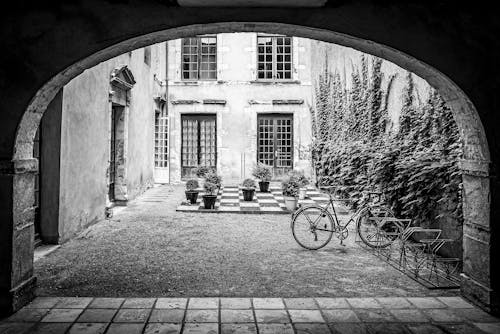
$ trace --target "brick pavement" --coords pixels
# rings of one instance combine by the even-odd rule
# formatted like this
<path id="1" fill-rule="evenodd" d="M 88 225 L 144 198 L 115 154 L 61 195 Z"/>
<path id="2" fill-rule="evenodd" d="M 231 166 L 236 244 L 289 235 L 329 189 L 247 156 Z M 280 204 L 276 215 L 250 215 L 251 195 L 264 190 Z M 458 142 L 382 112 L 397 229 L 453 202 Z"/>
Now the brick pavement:
<path id="1" fill-rule="evenodd" d="M 195 333 L 229 334 L 234 333 L 284 334 L 301 333 L 459 333 L 500 333 L 500 320 L 473 306 L 459 297 L 419 297 L 349 298 L 91 298 L 39 297 L 11 317 L 0 321 L 0 333 L 49 333 L 53 334 L 112 333 L 126 334 Z"/>

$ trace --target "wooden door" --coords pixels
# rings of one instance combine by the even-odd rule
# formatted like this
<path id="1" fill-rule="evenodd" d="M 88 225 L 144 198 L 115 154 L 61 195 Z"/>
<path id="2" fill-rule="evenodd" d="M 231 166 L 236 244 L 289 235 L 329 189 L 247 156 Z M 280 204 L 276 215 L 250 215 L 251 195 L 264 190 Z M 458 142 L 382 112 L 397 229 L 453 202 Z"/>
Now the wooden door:
<path id="1" fill-rule="evenodd" d="M 280 178 L 293 169 L 293 115 L 285 114 L 258 115 L 258 132 L 257 136 L 258 140 L 258 155 L 257 153 L 258 162 L 260 162 L 273 167 L 274 174 L 274 178 Z"/>
<path id="2" fill-rule="evenodd" d="M 193 170 L 198 166 L 206 166 L 216 168 L 217 155 L 216 134 L 216 115 L 182 115 L 181 119 L 182 125 L 182 139 L 181 178 L 187 178 L 196 177 Z"/>

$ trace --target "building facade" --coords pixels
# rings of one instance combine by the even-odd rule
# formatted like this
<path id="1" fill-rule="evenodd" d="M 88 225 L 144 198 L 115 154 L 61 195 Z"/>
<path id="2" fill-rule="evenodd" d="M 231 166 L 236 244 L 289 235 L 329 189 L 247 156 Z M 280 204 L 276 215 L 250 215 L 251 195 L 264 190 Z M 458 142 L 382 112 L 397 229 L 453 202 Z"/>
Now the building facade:
<path id="1" fill-rule="evenodd" d="M 251 169 L 258 161 L 273 167 L 275 179 L 293 169 L 299 169 L 310 175 L 309 146 L 311 142 L 311 69 L 310 39 L 253 33 L 229 33 L 172 40 L 168 42 L 168 109 L 170 124 L 169 133 L 170 143 L 168 180 L 157 167 L 156 175 L 163 175 L 156 178 L 157 182 L 177 182 L 193 176 L 193 169 L 200 164 L 215 167 L 224 180 L 224 184 L 236 184 L 251 175 Z M 156 165 L 163 163 L 157 160 Z"/>
<path id="2" fill-rule="evenodd" d="M 156 115 L 161 114 L 165 99 L 162 92 L 166 71 L 166 44 L 161 43 L 127 53 L 104 62 L 84 72 L 64 86 L 49 106 L 42 120 L 37 136 L 34 155 L 39 158 L 40 170 L 37 180 L 37 205 L 36 232 L 44 242 L 53 243 L 64 242 L 88 226 L 105 217 L 106 208 L 116 205 L 124 205 L 154 183 L 153 172 L 153 157 L 154 145 L 153 128 Z"/>

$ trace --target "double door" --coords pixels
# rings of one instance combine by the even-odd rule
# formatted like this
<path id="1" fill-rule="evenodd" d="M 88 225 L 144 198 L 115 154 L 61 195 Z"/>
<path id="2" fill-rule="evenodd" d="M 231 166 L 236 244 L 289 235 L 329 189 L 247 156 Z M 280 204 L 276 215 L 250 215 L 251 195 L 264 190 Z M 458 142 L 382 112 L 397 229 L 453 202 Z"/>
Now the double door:
<path id="1" fill-rule="evenodd" d="M 181 119 L 182 125 L 182 136 L 181 178 L 187 178 L 196 177 L 193 170 L 198 166 L 207 166 L 215 169 L 217 157 L 216 134 L 216 115 L 197 115 L 182 115 Z"/>
<path id="2" fill-rule="evenodd" d="M 257 155 L 258 161 L 272 167 L 274 172 L 274 178 L 280 178 L 293 169 L 293 115 L 289 114 L 267 114 L 263 115 L 258 115 L 258 128 L 257 141 L 258 153 Z"/>

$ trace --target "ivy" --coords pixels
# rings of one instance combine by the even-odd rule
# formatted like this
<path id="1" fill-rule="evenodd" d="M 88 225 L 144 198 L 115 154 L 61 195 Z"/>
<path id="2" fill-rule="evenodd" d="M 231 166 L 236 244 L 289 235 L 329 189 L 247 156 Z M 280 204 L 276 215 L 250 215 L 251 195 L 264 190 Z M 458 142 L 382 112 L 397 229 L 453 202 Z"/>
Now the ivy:
<path id="1" fill-rule="evenodd" d="M 405 76 L 405 86 L 401 94 L 402 104 L 398 128 L 389 129 L 388 97 L 395 75 L 389 77 L 386 91 L 382 89 L 383 74 L 381 68 L 384 61 L 375 57 L 362 56 L 359 67 L 353 65 L 351 75 L 351 87 L 347 89 L 339 74 L 326 71 L 318 77 L 314 109 L 311 113 L 317 134 L 313 143 L 312 162 L 317 174 L 324 177 L 322 182 L 336 186 L 340 195 L 354 199 L 353 207 L 360 205 L 363 199 L 362 192 L 368 190 L 381 190 L 397 216 L 409 218 L 424 226 L 429 226 L 441 218 L 450 217 L 462 223 L 461 176 L 457 162 L 461 155 L 462 148 L 457 127 L 450 110 L 436 90 L 430 88 L 427 98 L 419 104 L 413 74 L 408 71 Z"/>

